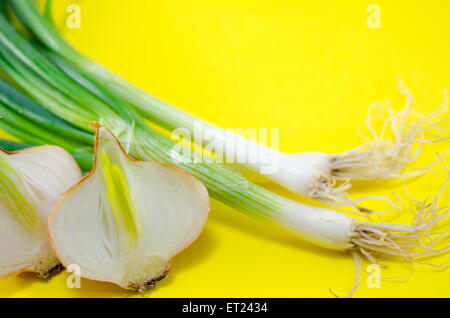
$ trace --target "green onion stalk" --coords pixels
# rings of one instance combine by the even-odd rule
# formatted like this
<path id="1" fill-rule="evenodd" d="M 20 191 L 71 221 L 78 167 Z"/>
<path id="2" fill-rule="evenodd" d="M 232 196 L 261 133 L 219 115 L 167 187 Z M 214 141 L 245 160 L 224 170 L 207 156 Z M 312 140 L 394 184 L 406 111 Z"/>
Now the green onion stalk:
<path id="1" fill-rule="evenodd" d="M 33 42 L 26 38 L 12 26 L 6 17 L 0 14 L 0 68 L 34 100 L 48 111 L 73 126 L 93 134 L 89 127 L 90 124 L 96 122 L 111 130 L 122 143 L 131 156 L 140 160 L 164 162 L 178 166 L 203 182 L 206 186 L 211 196 L 241 211 L 261 219 L 271 220 L 289 227 L 298 227 L 290 221 L 291 216 L 303 215 L 295 210 L 299 208 L 306 208 L 316 214 L 316 209 L 325 218 L 344 220 L 339 222 L 346 230 L 339 234 L 340 240 L 335 242 L 326 236 L 317 240 L 320 244 L 339 249 L 347 249 L 352 245 L 347 242 L 342 242 L 342 237 L 347 235 L 353 220 L 340 213 L 330 210 L 310 207 L 287 199 L 248 181 L 240 175 L 219 164 L 200 162 L 194 158 L 195 154 L 184 151 L 176 151 L 178 144 L 152 130 L 132 107 L 115 97 L 106 89 L 88 76 L 77 73 L 76 81 L 58 68 Z M 13 116 L 18 113 L 9 108 L 12 114 L 4 112 L 1 116 L 9 122 L 14 122 Z M 50 140 L 55 144 L 73 150 L 78 148 L 56 139 Z M 24 136 L 22 140 L 27 143 L 43 143 L 38 140 L 28 138 Z M 33 136 L 34 125 L 24 131 Z M 7 90 L 2 90 L 3 95 L 9 94 Z M 306 236 L 318 236 L 312 233 Z M 14 130 L 8 130 L 14 135 Z M 37 136 L 42 131 L 36 131 Z M 21 116 L 28 116 L 25 112 Z M 20 128 L 26 128 L 25 124 Z"/>
<path id="2" fill-rule="evenodd" d="M 439 214 L 444 212 L 436 207 L 437 202 L 421 206 L 413 225 L 362 222 L 334 210 L 310 206 L 287 199 L 255 184 L 220 164 L 200 160 L 192 153 L 150 128 L 128 101 L 114 93 L 116 87 L 107 85 L 76 64 L 66 63 L 65 54 L 61 56 L 47 50 L 25 37 L 12 26 L 6 15 L 0 14 L 0 67 L 35 103 L 17 103 L 18 99 L 30 101 L 4 83 L 0 90 L 2 99 L 1 117 L 2 127 L 26 143 L 40 144 L 49 142 L 72 151 L 83 149 L 85 154 L 90 154 L 94 131 L 89 124 L 97 123 L 109 129 L 119 140 L 130 155 L 139 160 L 164 162 L 179 167 L 203 182 L 212 197 L 250 216 L 278 224 L 305 240 L 323 247 L 352 253 L 356 259 L 360 253 L 373 261 L 375 257 L 370 253 L 399 256 L 410 260 L 443 252 L 443 249 L 430 249 L 428 243 L 434 244 L 433 229 L 444 217 Z M 30 21 L 36 18 L 26 14 L 35 12 L 31 1 L 10 1 L 22 20 Z M 58 38 L 58 34 L 50 34 L 47 29 L 41 32 L 48 37 L 46 41 L 63 50 L 70 50 Z M 25 25 L 29 27 L 34 23 L 29 22 Z M 50 119 L 54 116 L 60 119 Z"/>
<path id="3" fill-rule="evenodd" d="M 286 154 L 210 124 L 149 94 L 126 81 L 94 61 L 81 54 L 66 41 L 54 26 L 51 16 L 51 0 L 47 1 L 44 16 L 40 13 L 33 0 L 8 0 L 19 19 L 40 42 L 44 46 L 50 51 L 47 57 L 81 85 L 85 85 L 86 77 L 96 81 L 96 90 L 107 90 L 110 96 L 133 107 L 143 116 L 161 127 L 170 131 L 180 127 L 188 129 L 191 134 L 201 133 L 204 138 L 195 138 L 194 141 L 203 147 L 213 140 L 216 146 L 214 150 L 216 157 L 226 158 L 226 150 L 232 147 L 236 157 L 247 158 L 258 154 L 259 160 L 241 162 L 234 165 L 246 176 L 271 180 L 296 193 L 335 204 L 345 204 L 355 203 L 361 200 L 351 200 L 346 191 L 351 187 L 347 180 L 363 180 L 386 179 L 400 176 L 401 170 L 408 164 L 415 160 L 414 140 L 423 139 L 423 133 L 427 130 L 435 116 L 428 117 L 424 120 L 408 122 L 412 110 L 408 107 L 401 111 L 392 113 L 392 118 L 388 118 L 387 122 L 397 122 L 396 126 L 390 125 L 395 136 L 394 141 L 378 139 L 344 153 L 332 155 L 320 152 L 310 152 L 291 154 Z M 267 168 L 268 164 L 277 165 L 276 169 Z M 345 180 L 344 184 L 336 184 L 336 180 Z"/>

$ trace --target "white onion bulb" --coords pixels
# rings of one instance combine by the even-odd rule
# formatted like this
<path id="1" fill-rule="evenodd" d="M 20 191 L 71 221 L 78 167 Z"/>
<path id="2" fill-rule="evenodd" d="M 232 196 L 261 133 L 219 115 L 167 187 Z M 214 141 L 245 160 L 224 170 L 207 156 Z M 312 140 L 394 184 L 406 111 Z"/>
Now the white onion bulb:
<path id="1" fill-rule="evenodd" d="M 112 133 L 103 127 L 98 127 L 95 145 L 95 159 L 93 171 L 84 177 L 79 183 L 66 193 L 54 209 L 50 218 L 49 225 L 52 243 L 62 263 L 66 266 L 75 264 L 79 266 L 82 277 L 100 281 L 112 282 L 126 289 L 142 290 L 152 286 L 166 275 L 170 267 L 172 257 L 193 242 L 203 230 L 209 211 L 209 199 L 207 191 L 201 182 L 182 170 L 162 163 L 137 161 L 130 158 Z"/>
<path id="2" fill-rule="evenodd" d="M 0 277 L 10 274 L 23 271 L 33 271 L 44 279 L 57 268 L 60 264 L 50 246 L 48 236 L 47 218 L 52 207 L 62 194 L 81 178 L 81 171 L 71 156 L 61 148 L 53 146 L 41 146 L 14 152 L 6 152 L 0 149 Z"/>

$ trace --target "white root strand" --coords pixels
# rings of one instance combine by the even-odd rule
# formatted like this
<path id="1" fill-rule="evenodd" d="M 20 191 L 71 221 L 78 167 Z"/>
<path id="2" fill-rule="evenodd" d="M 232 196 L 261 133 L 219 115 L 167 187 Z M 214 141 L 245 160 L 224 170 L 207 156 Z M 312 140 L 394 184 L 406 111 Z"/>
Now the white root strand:
<path id="1" fill-rule="evenodd" d="M 403 110 L 396 112 L 386 105 L 377 103 L 370 106 L 366 122 L 368 128 L 374 139 L 361 146 L 341 154 L 333 155 L 331 161 L 332 177 L 338 180 L 370 180 L 396 178 L 403 176 L 413 177 L 421 175 L 430 169 L 430 167 L 420 168 L 410 172 L 401 172 L 405 167 L 416 160 L 422 152 L 422 143 L 433 143 L 449 139 L 448 136 L 443 138 L 439 136 L 433 141 L 426 138 L 426 133 L 432 130 L 441 135 L 448 126 L 448 119 L 440 119 L 439 117 L 447 112 L 448 106 L 447 93 L 444 89 L 444 96 L 442 105 L 428 116 L 423 116 L 412 111 L 414 100 L 408 89 L 401 82 L 398 89 L 406 98 L 406 105 Z M 376 132 L 373 123 L 372 112 L 388 111 L 389 117 L 384 121 L 380 133 Z M 392 140 L 385 139 L 386 132 L 389 126 L 392 134 Z"/>

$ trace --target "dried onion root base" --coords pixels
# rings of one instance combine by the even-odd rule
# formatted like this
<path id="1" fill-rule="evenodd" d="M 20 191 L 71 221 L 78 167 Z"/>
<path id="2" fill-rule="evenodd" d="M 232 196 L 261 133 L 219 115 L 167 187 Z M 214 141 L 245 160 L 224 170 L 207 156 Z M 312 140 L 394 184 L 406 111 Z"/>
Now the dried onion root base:
<path id="1" fill-rule="evenodd" d="M 448 108 L 447 93 L 444 89 L 444 98 L 441 106 L 427 116 L 413 112 L 414 98 L 407 88 L 400 82 L 397 89 L 406 97 L 406 106 L 402 110 L 397 112 L 387 105 L 376 103 L 369 108 L 366 124 L 374 139 L 361 146 L 341 154 L 332 155 L 330 164 L 332 177 L 337 180 L 375 180 L 395 178 L 406 176 L 415 176 L 423 174 L 428 169 L 420 169 L 410 172 L 402 172 L 406 166 L 414 162 L 422 152 L 422 144 L 447 139 L 444 133 L 448 134 L 449 118 L 445 118 Z M 373 126 L 373 122 L 384 112 L 389 114 L 383 123 L 381 131 L 377 132 Z M 428 135 L 432 132 L 431 141 Z M 388 130 L 391 136 L 387 137 Z"/>
<path id="2" fill-rule="evenodd" d="M 137 161 L 128 156 L 118 140 L 108 129 L 98 126 L 95 143 L 95 159 L 93 171 L 84 177 L 79 183 L 67 192 L 54 208 L 49 220 L 50 238 L 59 258 L 64 265 L 77 264 L 80 268 L 82 277 L 100 281 L 112 282 L 126 289 L 137 290 L 145 290 L 164 278 L 169 270 L 172 257 L 191 244 L 199 235 L 203 229 L 209 212 L 209 199 L 207 191 L 201 182 L 182 170 L 162 163 Z"/>
<path id="3" fill-rule="evenodd" d="M 415 215 L 413 222 L 410 225 L 398 223 L 377 223 L 355 222 L 353 229 L 351 239 L 353 246 L 350 250 L 354 259 L 356 270 L 355 282 L 350 293 L 347 297 L 351 297 L 355 292 L 360 282 L 360 267 L 363 257 L 373 264 L 379 264 L 380 257 L 390 257 L 399 258 L 411 263 L 429 266 L 441 269 L 445 269 L 450 268 L 450 265 L 446 264 L 441 265 L 428 261 L 427 258 L 443 255 L 450 251 L 450 233 L 449 222 L 450 206 L 439 207 L 438 201 L 444 196 L 444 192 L 450 181 L 450 170 L 443 160 L 441 156 L 438 157 L 447 171 L 447 177 L 440 191 L 434 198 L 424 201 L 412 200 L 416 203 L 408 209 Z M 332 294 L 339 298 L 334 292 L 330 290 Z"/>
<path id="4" fill-rule="evenodd" d="M 52 207 L 62 194 L 81 178 L 81 172 L 72 157 L 63 149 L 53 146 L 41 146 L 26 149 L 15 152 L 6 152 L 0 149 L 0 277 L 24 271 L 34 272 L 39 278 L 46 278 L 61 269 L 60 263 L 51 248 L 48 240 L 47 217 Z"/>
<path id="5" fill-rule="evenodd" d="M 365 137 L 367 143 L 343 153 L 330 155 L 322 152 L 308 152 L 288 154 L 283 154 L 280 160 L 288 169 L 280 169 L 279 175 L 271 176 L 274 180 L 294 192 L 335 205 L 354 204 L 347 192 L 351 186 L 351 180 L 363 180 L 367 181 L 388 179 L 409 176 L 419 176 L 429 170 L 427 167 L 405 172 L 406 167 L 414 162 L 420 155 L 424 144 L 448 139 L 449 119 L 446 115 L 448 108 L 448 98 L 445 89 L 442 105 L 428 115 L 419 114 L 413 111 L 414 98 L 405 85 L 400 82 L 397 89 L 406 97 L 406 105 L 402 110 L 396 111 L 388 105 L 377 103 L 370 106 L 367 114 L 366 125 L 372 136 L 370 139 Z M 383 120 L 381 129 L 377 131 L 374 126 L 376 120 Z"/>
<path id="6" fill-rule="evenodd" d="M 439 207 L 438 203 L 445 191 L 450 181 L 450 169 L 439 154 L 440 160 L 447 171 L 447 176 L 443 184 L 441 189 L 434 198 L 423 201 L 414 200 L 415 204 L 408 209 L 415 215 L 412 224 L 408 225 L 396 223 L 356 223 L 352 240 L 356 250 L 373 263 L 377 263 L 376 255 L 386 255 L 403 258 L 407 260 L 418 264 L 429 265 L 440 268 L 448 268 L 450 265 L 438 265 L 431 263 L 422 261 L 421 259 L 436 255 L 445 253 L 450 250 L 450 233 L 449 222 L 450 206 Z"/>

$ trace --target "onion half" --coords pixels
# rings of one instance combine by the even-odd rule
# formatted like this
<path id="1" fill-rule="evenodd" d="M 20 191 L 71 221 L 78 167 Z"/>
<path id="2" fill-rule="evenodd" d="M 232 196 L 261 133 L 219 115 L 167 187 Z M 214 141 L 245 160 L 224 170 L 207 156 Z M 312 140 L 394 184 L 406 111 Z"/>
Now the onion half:
<path id="1" fill-rule="evenodd" d="M 105 128 L 97 126 L 94 167 L 91 173 L 87 175 L 75 186 L 67 192 L 55 207 L 50 217 L 49 226 L 52 243 L 62 263 L 66 266 L 75 264 L 79 266 L 82 277 L 100 281 L 112 282 L 126 289 L 141 290 L 151 287 L 158 281 L 165 277 L 170 268 L 172 257 L 188 246 L 199 236 L 205 225 L 209 210 L 209 199 L 207 191 L 201 182 L 182 170 L 162 163 L 137 161 L 129 157 L 115 136 Z"/>
<path id="2" fill-rule="evenodd" d="M 50 246 L 48 238 L 47 218 L 52 207 L 62 194 L 81 178 L 81 171 L 69 153 L 61 148 L 53 146 L 40 146 L 13 152 L 6 152 L 0 149 L 0 277 L 23 271 L 31 271 L 43 278 L 47 277 L 58 268 L 60 264 Z"/>

